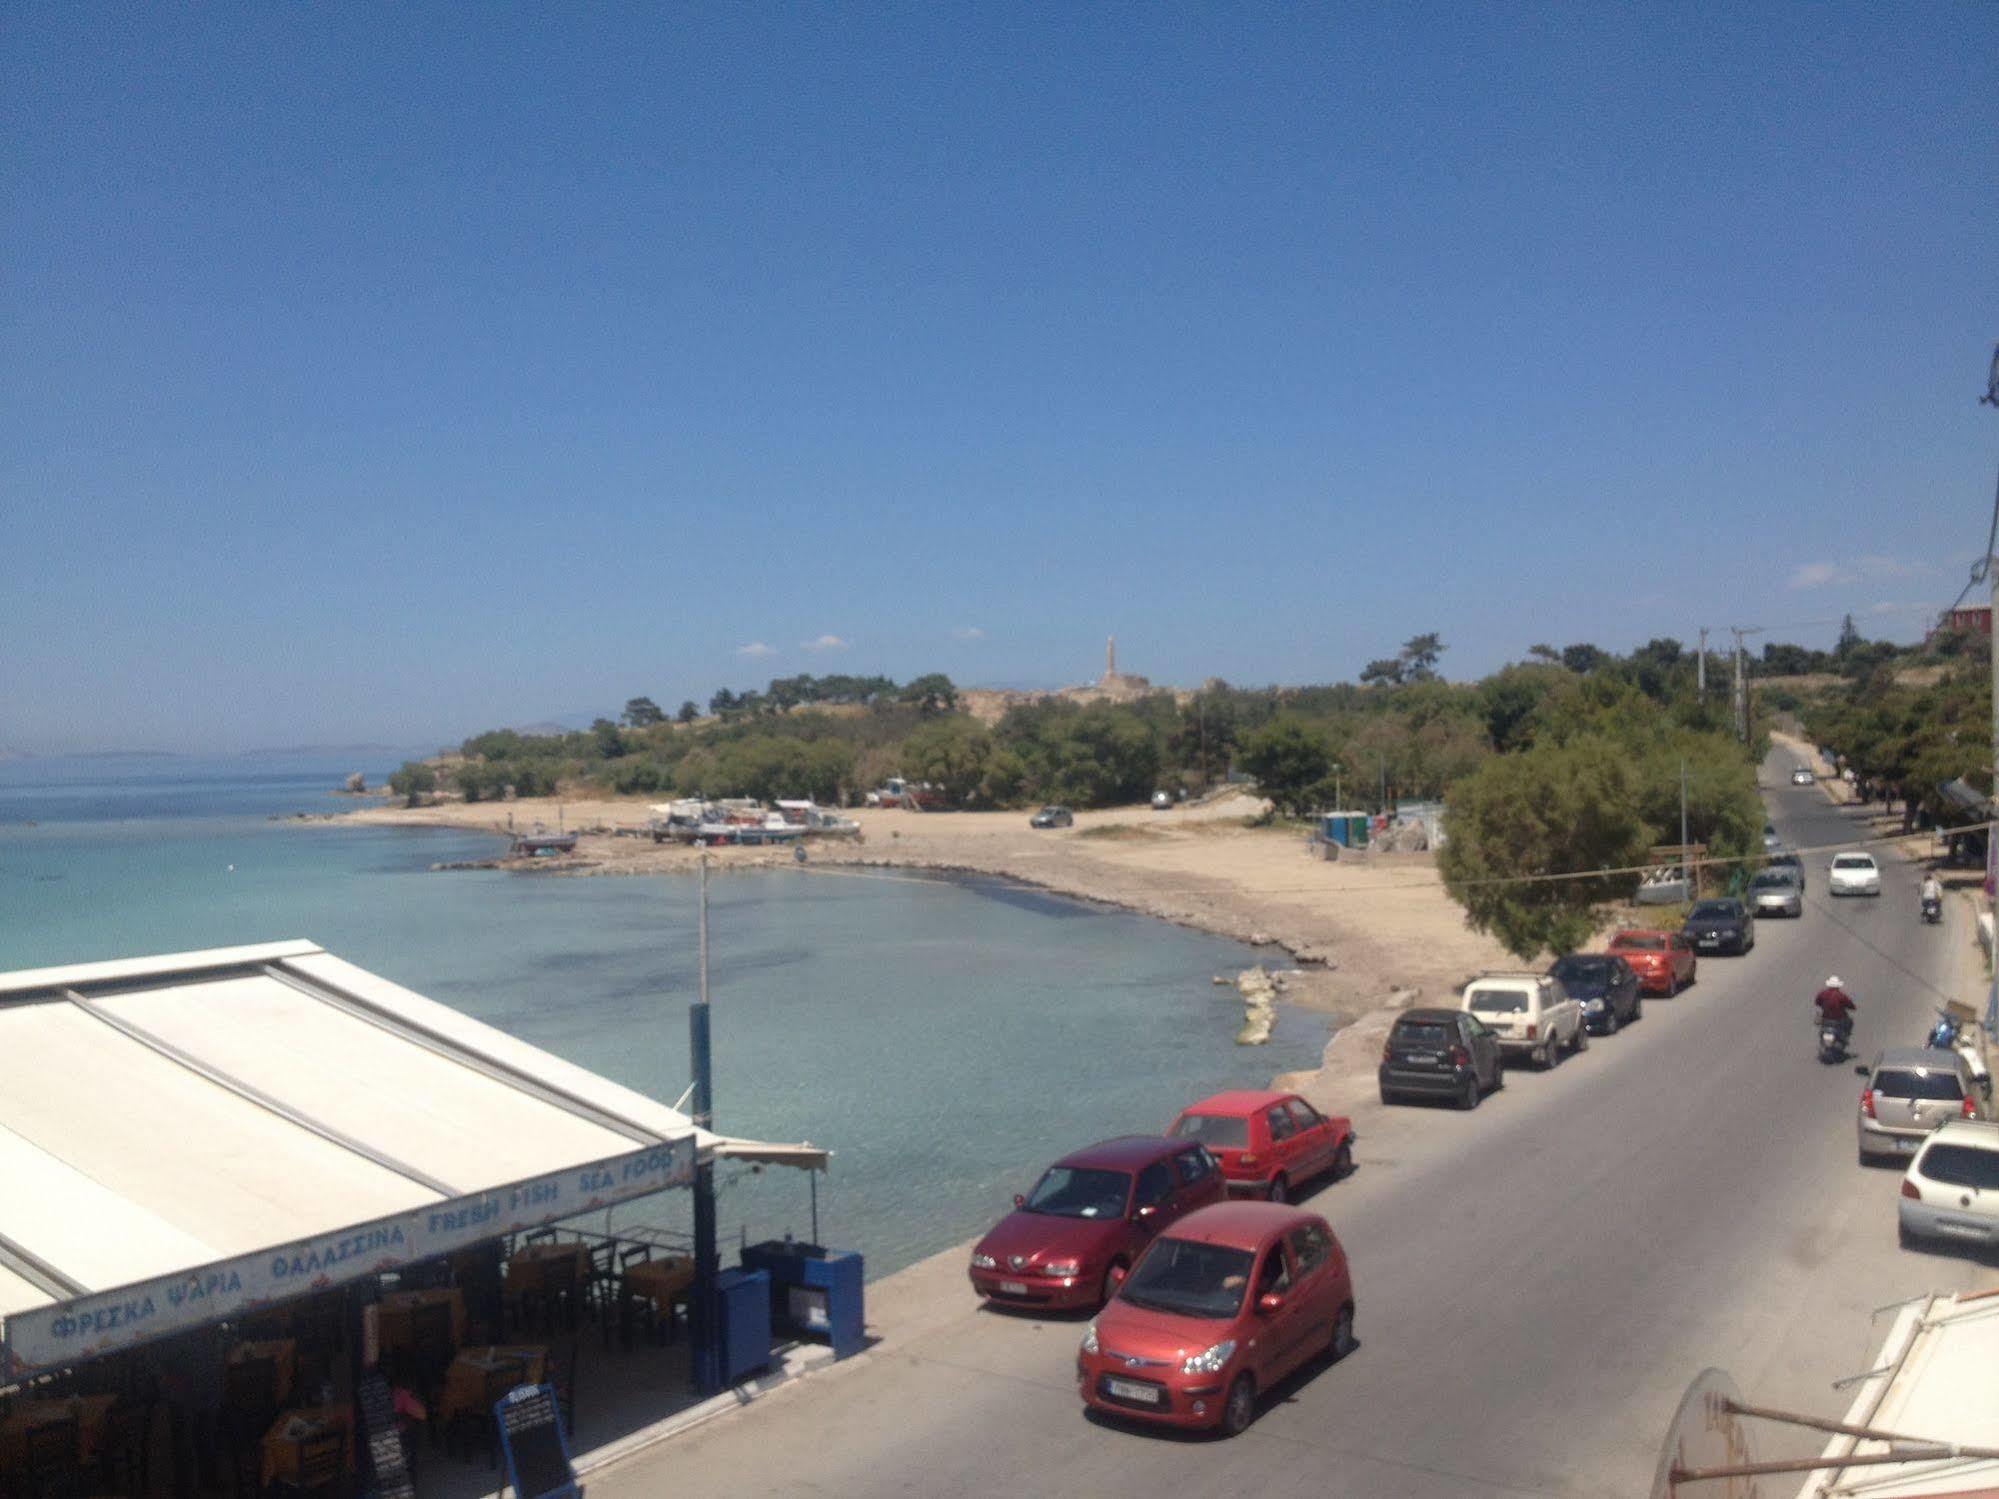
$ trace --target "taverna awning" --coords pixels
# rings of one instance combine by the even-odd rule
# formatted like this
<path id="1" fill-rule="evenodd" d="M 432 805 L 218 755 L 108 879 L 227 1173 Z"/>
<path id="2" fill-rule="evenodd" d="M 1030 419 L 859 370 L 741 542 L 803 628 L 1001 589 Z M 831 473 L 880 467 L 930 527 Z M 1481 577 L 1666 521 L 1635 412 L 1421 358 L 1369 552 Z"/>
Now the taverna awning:
<path id="1" fill-rule="evenodd" d="M 774 1145 L 699 1132 L 685 1115 L 339 959 L 309 941 L 290 942 L 0 974 L 0 1379 L 19 1378 L 498 1237 L 691 1182 L 698 1159 L 729 1158 L 823 1170 L 828 1152 L 809 1145 Z"/>

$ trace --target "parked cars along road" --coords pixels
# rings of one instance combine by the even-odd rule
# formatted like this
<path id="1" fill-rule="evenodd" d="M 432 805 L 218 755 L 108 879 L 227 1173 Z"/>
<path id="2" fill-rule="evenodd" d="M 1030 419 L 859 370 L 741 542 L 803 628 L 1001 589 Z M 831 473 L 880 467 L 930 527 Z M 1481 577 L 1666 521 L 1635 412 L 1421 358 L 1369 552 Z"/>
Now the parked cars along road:
<path id="1" fill-rule="evenodd" d="M 1699 901 L 1691 908 L 1681 933 L 1700 953 L 1726 951 L 1742 956 L 1753 948 L 1755 940 L 1753 917 L 1742 902 L 1731 896 Z"/>
<path id="2" fill-rule="evenodd" d="M 1036 829 L 1066 828 L 1073 826 L 1073 815 L 1070 809 L 1057 805 L 1048 805 L 1041 809 L 1030 818 L 1030 827 Z"/>
<path id="3" fill-rule="evenodd" d="M 1815 778 L 1812 772 L 1806 768 L 1801 766 L 1793 770 L 1791 777 L 1792 785 L 1809 786 L 1814 784 Z"/>
<path id="4" fill-rule="evenodd" d="M 1459 1011 L 1427 1008 L 1406 1010 L 1396 1018 L 1385 1044 L 1377 1078 L 1383 1105 L 1418 1097 L 1448 1097 L 1463 1109 L 1476 1108 L 1484 1093 L 1503 1087 L 1504 1062 L 1497 1034 L 1476 1016 Z"/>
<path id="5" fill-rule="evenodd" d="M 1485 973 L 1467 985 L 1461 996 L 1461 1007 L 1491 1027 L 1507 1056 L 1531 1057 L 1544 1068 L 1553 1068 L 1566 1053 L 1583 1051 L 1588 1043 L 1580 1005 L 1551 975 L 1528 973 Z"/>
<path id="6" fill-rule="evenodd" d="M 1801 858 L 1793 851 L 1779 850 L 1771 854 L 1766 863 L 1771 870 L 1789 873 L 1794 879 L 1800 892 L 1806 891 L 1807 885 L 1806 871 Z"/>
<path id="7" fill-rule="evenodd" d="M 1240 1090 L 1215 1094 L 1183 1110 L 1166 1133 L 1175 1138 L 1200 1141 L 1219 1162 L 1227 1189 L 1285 1203 L 1302 1184 L 1323 1175 L 1342 1176 L 1351 1168 L 1353 1131 L 1348 1117 L 1323 1115 L 1296 1094 Z"/>
<path id="8" fill-rule="evenodd" d="M 1749 901 L 1756 916 L 1786 916 L 1796 918 L 1802 916 L 1802 890 L 1789 868 L 1766 868 L 1752 877 L 1749 888 Z"/>
<path id="9" fill-rule="evenodd" d="M 1081 1398 L 1094 1410 L 1175 1427 L 1216 1428 L 1225 1436 L 1237 1435 L 1252 1423 L 1260 1396 L 1313 1357 L 1336 1362 L 1354 1349 L 1354 1288 L 1345 1252 L 1324 1218 L 1294 1208 L 1270 1203 L 1234 1202 L 1193 1213 L 1155 1243 L 1084 1334 L 1075 1371 Z"/>
<path id="10" fill-rule="evenodd" d="M 1614 954 L 1572 954 L 1561 957 L 1548 971 L 1582 1007 L 1584 1025 L 1594 1034 L 1614 1035 L 1622 1025 L 1642 1018 L 1642 1002 L 1637 975 L 1623 958 Z"/>
<path id="11" fill-rule="evenodd" d="M 1943 1123 L 1928 1138 L 1906 1171 L 1898 1203 L 1899 1235 L 1904 1248 L 1928 1239 L 1993 1247 L 1999 1245 L 1999 1122 L 1955 1120 Z"/>
<path id="12" fill-rule="evenodd" d="M 1607 950 L 1625 959 L 1637 974 L 1643 992 L 1675 996 L 1682 987 L 1695 981 L 1697 970 L 1695 956 L 1690 943 L 1681 933 L 1661 930 L 1627 929 L 1615 933 Z"/>
<path id="13" fill-rule="evenodd" d="M 1871 854 L 1857 851 L 1848 851 L 1835 854 L 1828 868 L 1828 890 L 1833 895 L 1866 895 L 1878 897 L 1881 892 L 1881 879 L 1878 865 Z"/>
<path id="14" fill-rule="evenodd" d="M 1858 1153 L 1861 1164 L 1908 1158 L 1937 1126 L 1950 1119 L 1979 1119 L 1988 1115 L 1989 1088 L 1980 1089 L 1961 1053 L 1934 1048 L 1906 1047 L 1883 1050 L 1872 1063 L 1855 1069 L 1869 1080 L 1860 1096 L 1857 1118 Z"/>
<path id="15" fill-rule="evenodd" d="M 1039 1308 L 1087 1308 L 1102 1304 L 1158 1231 L 1195 1209 L 1222 1201 L 1225 1186 L 1218 1163 L 1199 1142 L 1132 1135 L 1105 1141 L 1070 1154 L 1049 1167 L 1031 1192 L 974 1247 L 969 1273 L 975 1291 L 997 1304 Z"/>

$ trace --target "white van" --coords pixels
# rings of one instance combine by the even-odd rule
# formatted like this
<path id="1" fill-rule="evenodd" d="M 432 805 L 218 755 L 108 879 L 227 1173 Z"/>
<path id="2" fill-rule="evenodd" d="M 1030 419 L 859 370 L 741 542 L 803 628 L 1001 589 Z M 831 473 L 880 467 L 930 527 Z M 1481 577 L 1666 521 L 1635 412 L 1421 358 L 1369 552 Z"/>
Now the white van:
<path id="1" fill-rule="evenodd" d="M 1564 1053 L 1579 1053 L 1587 1048 L 1588 1038 L 1579 1002 L 1569 995 L 1559 979 L 1542 973 L 1489 973 L 1474 979 L 1463 991 L 1460 1008 L 1474 1015 L 1494 1032 L 1507 1056 L 1529 1056 L 1544 1068 L 1556 1065 Z"/>

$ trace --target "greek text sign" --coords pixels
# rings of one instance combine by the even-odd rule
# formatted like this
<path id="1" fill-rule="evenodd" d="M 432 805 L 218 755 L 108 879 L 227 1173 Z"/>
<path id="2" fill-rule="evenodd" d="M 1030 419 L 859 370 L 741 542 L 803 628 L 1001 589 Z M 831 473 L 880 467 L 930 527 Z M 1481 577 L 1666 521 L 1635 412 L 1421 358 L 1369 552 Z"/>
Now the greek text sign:
<path id="1" fill-rule="evenodd" d="M 512 1233 L 692 1182 L 695 1152 L 692 1137 L 454 1199 L 450 1199 L 322 1236 L 253 1252 L 193 1270 L 12 1315 L 5 1322 L 5 1372 L 12 1377 L 64 1366 L 281 1300 L 306 1295 Z"/>

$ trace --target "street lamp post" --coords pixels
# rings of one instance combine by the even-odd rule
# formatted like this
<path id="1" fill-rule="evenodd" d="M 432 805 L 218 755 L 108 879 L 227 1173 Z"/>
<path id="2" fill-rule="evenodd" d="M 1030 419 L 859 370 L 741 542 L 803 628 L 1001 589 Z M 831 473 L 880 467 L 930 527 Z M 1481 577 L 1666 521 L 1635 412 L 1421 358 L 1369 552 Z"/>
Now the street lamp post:
<path id="1" fill-rule="evenodd" d="M 1992 706 L 1994 777 L 1993 800 L 1999 800 L 1999 627 L 1999 581 L 1999 508 L 1999 488 L 1996 487 L 1993 517 L 1986 554 L 1980 565 L 1989 588 L 1988 650 L 1992 660 L 1993 702 Z M 1987 824 L 1987 891 L 1991 899 L 1995 934 L 1992 977 L 1984 1023 L 1989 1038 L 1999 1039 L 1999 882 L 1994 879 L 1994 839 L 1999 836 L 1999 827 Z M 1999 409 L 1999 345 L 1995 347 L 1986 390 L 1980 401 Z"/>
<path id="2" fill-rule="evenodd" d="M 722 1387 L 719 1312 L 716 1287 L 719 1263 L 712 1159 L 702 1159 L 697 1133 L 694 1191 L 694 1228 L 695 1292 L 690 1305 L 696 1388 L 703 1394 L 718 1393 Z M 693 1122 L 698 1132 L 712 1129 L 713 1107 L 708 964 L 708 857 L 704 850 L 700 859 L 698 942 L 698 998 L 690 1008 L 690 1052 L 693 1076 Z"/>

